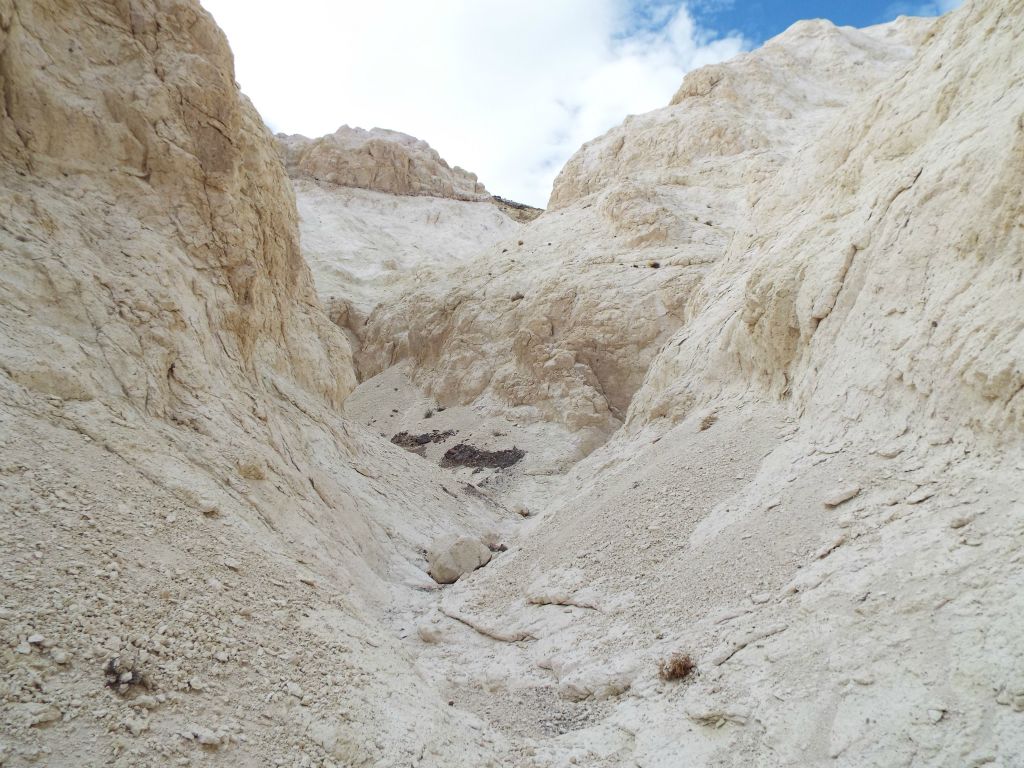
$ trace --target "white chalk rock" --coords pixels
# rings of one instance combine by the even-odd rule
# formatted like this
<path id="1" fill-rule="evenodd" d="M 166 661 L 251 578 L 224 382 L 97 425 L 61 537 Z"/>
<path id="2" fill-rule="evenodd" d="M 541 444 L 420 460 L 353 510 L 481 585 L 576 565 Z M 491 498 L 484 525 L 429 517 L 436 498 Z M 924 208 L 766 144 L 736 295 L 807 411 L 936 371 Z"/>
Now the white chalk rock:
<path id="1" fill-rule="evenodd" d="M 446 536 L 436 540 L 428 552 L 427 558 L 429 564 L 428 573 L 437 583 L 448 584 L 453 583 L 463 575 L 485 565 L 490 561 L 491 555 L 489 548 L 478 539 L 470 536 Z"/>

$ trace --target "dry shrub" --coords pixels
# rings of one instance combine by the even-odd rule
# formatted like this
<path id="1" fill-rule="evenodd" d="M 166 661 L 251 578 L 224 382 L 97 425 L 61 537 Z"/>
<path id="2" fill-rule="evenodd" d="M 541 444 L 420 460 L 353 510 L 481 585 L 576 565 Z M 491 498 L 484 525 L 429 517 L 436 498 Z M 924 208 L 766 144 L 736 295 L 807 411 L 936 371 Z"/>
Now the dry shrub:
<path id="1" fill-rule="evenodd" d="M 711 411 L 702 418 L 699 427 L 699 431 L 704 431 L 708 429 L 717 422 L 718 418 L 717 412 Z"/>
<path id="2" fill-rule="evenodd" d="M 676 681 L 686 679 L 696 668 L 696 664 L 689 654 L 681 652 L 675 652 L 666 660 L 662 660 L 658 662 L 658 669 L 660 678 L 667 681 Z"/>

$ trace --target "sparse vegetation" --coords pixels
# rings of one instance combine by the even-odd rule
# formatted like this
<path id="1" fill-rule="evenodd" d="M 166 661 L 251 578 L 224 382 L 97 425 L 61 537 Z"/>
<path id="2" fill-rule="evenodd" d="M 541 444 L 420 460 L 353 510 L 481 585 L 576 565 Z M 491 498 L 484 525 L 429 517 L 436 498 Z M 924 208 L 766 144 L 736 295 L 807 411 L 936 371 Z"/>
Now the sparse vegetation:
<path id="1" fill-rule="evenodd" d="M 699 425 L 699 431 L 705 431 L 715 424 L 718 419 L 718 415 L 716 411 L 711 411 L 703 416 Z"/>
<path id="2" fill-rule="evenodd" d="M 658 668 L 659 676 L 662 680 L 669 681 L 678 681 L 686 679 L 693 673 L 696 668 L 696 664 L 689 654 L 681 652 L 675 652 L 668 659 L 664 659 L 658 662 Z"/>

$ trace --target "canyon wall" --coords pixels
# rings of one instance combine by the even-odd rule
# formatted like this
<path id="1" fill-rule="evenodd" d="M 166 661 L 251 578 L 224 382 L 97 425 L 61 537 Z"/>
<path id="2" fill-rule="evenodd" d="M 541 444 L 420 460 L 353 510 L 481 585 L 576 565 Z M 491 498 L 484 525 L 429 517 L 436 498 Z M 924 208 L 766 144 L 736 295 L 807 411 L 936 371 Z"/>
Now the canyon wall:
<path id="1" fill-rule="evenodd" d="M 456 520 L 469 530 L 488 525 L 500 512 L 407 453 L 339 418 L 339 407 L 356 382 L 349 343 L 323 311 L 299 245 L 294 197 L 271 136 L 234 81 L 231 55 L 221 31 L 194 1 L 89 2 L 3 0 L 0 4 L 0 246 L 3 252 L 0 310 L 0 404 L 3 595 L 3 689 L 0 761 L 7 765 L 60 761 L 118 765 L 158 764 L 213 750 L 239 765 L 297 756 L 348 765 L 392 764 L 433 752 L 463 755 L 464 765 L 482 765 L 480 739 L 464 733 L 440 698 L 424 690 L 410 658 L 380 626 L 395 584 L 431 585 L 421 551 Z"/>

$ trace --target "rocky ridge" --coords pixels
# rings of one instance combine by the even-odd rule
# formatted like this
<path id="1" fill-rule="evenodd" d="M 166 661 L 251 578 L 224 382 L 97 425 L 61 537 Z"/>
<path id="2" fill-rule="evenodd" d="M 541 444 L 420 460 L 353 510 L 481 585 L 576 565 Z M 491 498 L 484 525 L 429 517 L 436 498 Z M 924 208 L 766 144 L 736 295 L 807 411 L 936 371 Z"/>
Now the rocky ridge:
<path id="1" fill-rule="evenodd" d="M 431 281 L 430 267 L 449 268 L 462 266 L 493 243 L 512 236 L 539 211 L 489 195 L 476 176 L 457 167 L 452 168 L 427 143 L 398 132 L 379 129 L 366 130 L 344 126 L 335 133 L 315 139 L 279 134 L 275 140 L 294 188 L 300 219 L 303 253 L 312 268 L 318 292 L 332 321 L 344 330 L 352 348 L 361 348 L 367 318 L 377 306 L 388 303 L 411 286 Z"/>
<path id="2" fill-rule="evenodd" d="M 458 167 L 453 168 L 426 142 L 396 131 L 377 128 L 368 130 L 343 126 L 334 133 L 313 139 L 298 135 L 277 134 L 277 143 L 290 176 L 399 195 L 422 195 L 472 201 L 487 201 L 490 195 L 474 174 Z"/>

